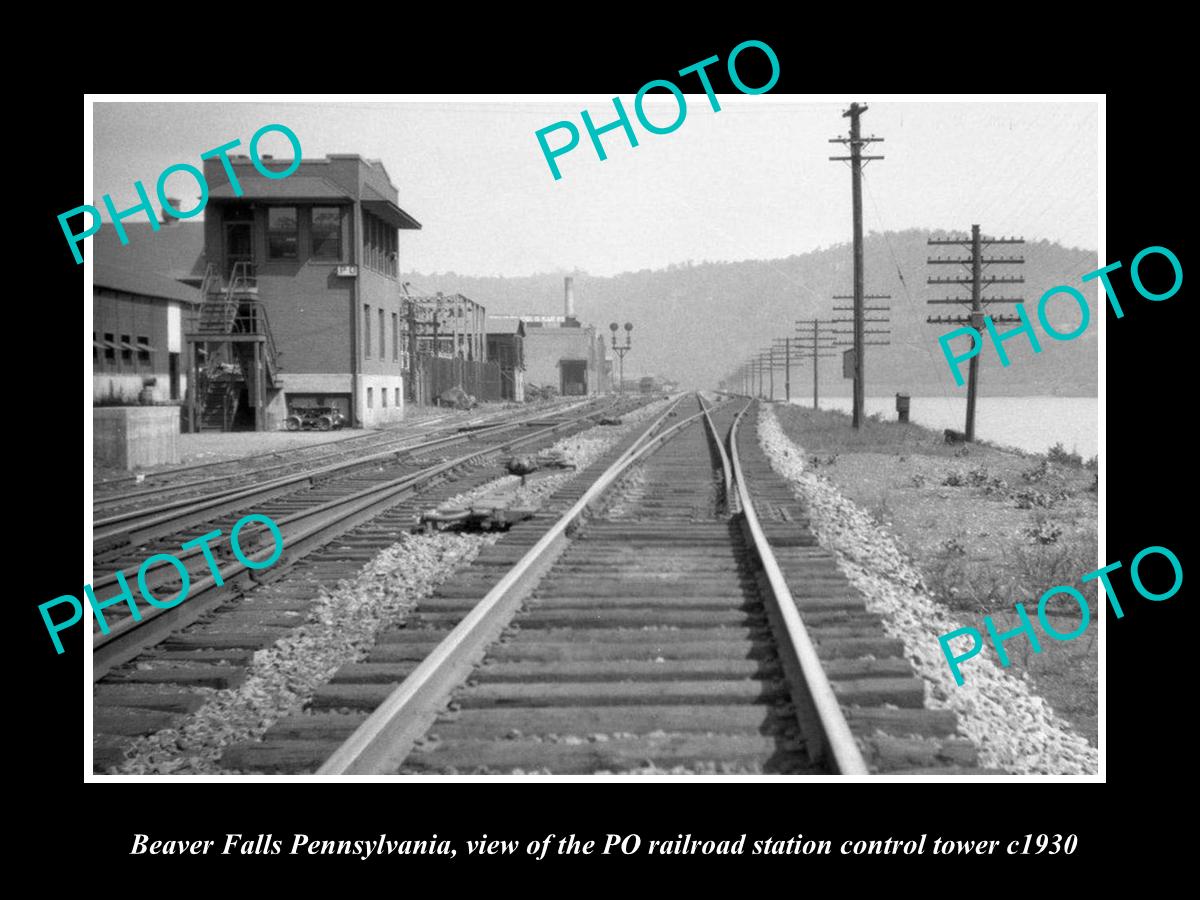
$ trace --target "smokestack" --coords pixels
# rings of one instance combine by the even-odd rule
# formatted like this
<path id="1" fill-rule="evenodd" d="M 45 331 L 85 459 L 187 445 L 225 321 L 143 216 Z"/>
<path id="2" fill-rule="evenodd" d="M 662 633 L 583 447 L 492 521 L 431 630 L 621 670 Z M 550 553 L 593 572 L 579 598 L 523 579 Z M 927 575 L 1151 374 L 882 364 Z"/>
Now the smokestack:
<path id="1" fill-rule="evenodd" d="M 574 296 L 573 277 L 567 275 L 564 280 L 565 282 L 565 317 L 569 320 L 575 319 Z"/>

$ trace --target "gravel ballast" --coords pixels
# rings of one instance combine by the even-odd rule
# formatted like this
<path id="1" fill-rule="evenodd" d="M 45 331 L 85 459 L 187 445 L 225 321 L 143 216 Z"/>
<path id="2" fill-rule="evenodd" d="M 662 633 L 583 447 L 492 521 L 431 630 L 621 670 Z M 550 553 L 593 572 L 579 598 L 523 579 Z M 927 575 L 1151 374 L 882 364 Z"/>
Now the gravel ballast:
<path id="1" fill-rule="evenodd" d="M 1035 693 L 1024 676 L 1012 673 L 981 654 L 964 665 L 965 684 L 957 686 L 940 646 L 938 636 L 967 625 L 979 628 L 979 622 L 958 622 L 928 592 L 922 579 L 893 536 L 828 482 L 805 467 L 806 452 L 785 436 L 771 407 L 764 405 L 758 420 L 758 438 L 774 469 L 787 480 L 809 511 L 812 527 L 821 545 L 835 554 L 839 567 L 865 598 L 868 609 L 882 616 L 887 635 L 902 640 L 908 657 L 925 683 L 926 706 L 953 710 L 958 716 L 960 733 L 974 742 L 979 749 L 980 765 L 1020 774 L 1095 774 L 1098 770 L 1098 751 L 1082 738 Z"/>
<path id="2" fill-rule="evenodd" d="M 459 569 L 469 564 L 482 548 L 498 540 L 501 535 L 445 532 L 402 534 L 399 541 L 380 552 L 351 578 L 343 579 L 330 589 L 323 588 L 305 622 L 269 647 L 255 653 L 245 681 L 234 689 L 197 689 L 208 697 L 204 705 L 175 726 L 138 739 L 121 765 L 110 769 L 110 774 L 139 775 L 235 774 L 217 764 L 226 747 L 259 739 L 278 720 L 302 711 L 319 686 L 325 685 L 341 666 L 366 659 L 380 631 L 404 620 L 413 607 Z M 552 447 L 577 468 L 531 482 L 518 497 L 523 505 L 539 506 L 549 495 L 586 468 L 663 405 L 652 403 L 624 416 L 621 426 L 599 426 L 560 440 Z M 496 489 L 520 481 L 516 476 L 507 476 L 450 500 L 450 504 L 471 502 Z M 157 662 L 138 664 L 157 667 Z"/>
<path id="3" fill-rule="evenodd" d="M 495 542 L 497 536 L 444 534 L 402 535 L 399 541 L 381 552 L 352 578 L 339 581 L 331 591 L 323 589 L 306 622 L 268 648 L 256 652 L 245 682 L 236 688 L 211 691 L 208 702 L 175 728 L 165 729 L 137 741 L 123 764 L 110 771 L 117 774 L 216 774 L 224 772 L 216 763 L 226 746 L 257 739 L 280 718 L 300 711 L 319 687 L 327 682 L 341 665 L 362 660 L 373 645 L 377 631 L 404 618 L 419 599 L 429 594 L 458 567 L 471 561 L 485 545 Z"/>

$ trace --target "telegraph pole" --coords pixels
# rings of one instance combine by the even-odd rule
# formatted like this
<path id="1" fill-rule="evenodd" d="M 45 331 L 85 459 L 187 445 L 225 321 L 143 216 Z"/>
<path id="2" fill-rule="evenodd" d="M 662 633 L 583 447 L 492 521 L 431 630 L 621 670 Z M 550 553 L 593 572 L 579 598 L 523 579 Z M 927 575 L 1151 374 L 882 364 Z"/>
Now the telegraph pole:
<path id="1" fill-rule="evenodd" d="M 835 312 L 855 312 L 855 319 L 835 318 L 829 321 L 836 327 L 830 331 L 835 337 L 835 346 L 841 347 L 854 346 L 887 346 L 890 342 L 880 336 L 890 336 L 890 328 L 867 328 L 866 325 L 890 324 L 887 315 L 880 317 L 868 317 L 870 313 L 889 313 L 890 306 L 870 306 L 860 305 L 856 307 L 833 307 Z M 862 295 L 862 301 L 890 299 L 890 295 Z M 853 330 L 839 329 L 837 325 L 850 324 L 852 321 L 854 326 Z M 854 300 L 851 296 L 835 295 L 833 300 Z"/>
<path id="2" fill-rule="evenodd" d="M 862 234 L 862 209 L 861 170 L 864 162 L 885 158 L 880 156 L 862 155 L 862 148 L 870 143 L 884 140 L 876 137 L 865 138 L 861 136 L 860 117 L 869 107 L 852 103 L 842 116 L 850 118 L 850 137 L 829 139 L 831 143 L 841 143 L 849 145 L 850 157 L 829 157 L 836 161 L 849 161 L 851 165 L 852 184 L 854 267 L 854 353 L 853 428 L 861 427 L 864 406 L 865 390 L 863 303 L 864 285 L 864 272 Z"/>
<path id="3" fill-rule="evenodd" d="M 1000 297 L 986 298 L 982 297 L 983 289 L 992 284 L 1024 283 L 1023 276 L 983 276 L 983 266 L 1000 264 L 1004 265 L 1025 263 L 1023 257 L 983 257 L 983 248 L 995 244 L 1024 244 L 1023 238 L 986 238 L 981 236 L 979 225 L 973 224 L 970 239 L 928 239 L 930 246 L 950 245 L 970 247 L 970 256 L 966 258 L 931 258 L 926 261 L 931 265 L 961 265 L 970 268 L 970 278 L 928 278 L 928 284 L 940 284 L 971 285 L 971 295 L 969 299 L 962 297 L 949 297 L 928 300 L 929 304 L 969 304 L 969 316 L 927 316 L 927 322 L 933 324 L 967 324 L 977 332 L 982 343 L 984 304 L 997 303 L 1018 303 L 1024 300 L 1019 297 Z M 978 390 L 979 354 L 969 359 L 967 409 L 966 414 L 965 439 L 969 442 L 975 441 L 975 427 Z M 993 323 L 1009 323 L 1021 321 L 1018 315 L 991 315 Z"/>
<path id="4" fill-rule="evenodd" d="M 791 395 L 790 374 L 791 358 L 790 347 L 793 339 L 787 337 L 783 338 L 775 338 L 776 345 L 782 341 L 784 351 L 785 391 L 785 402 L 790 404 Z"/>
<path id="5" fill-rule="evenodd" d="M 796 320 L 797 342 L 798 348 L 807 345 L 813 361 L 813 409 L 819 409 L 819 358 L 833 358 L 837 354 L 831 352 L 837 345 L 831 330 L 828 328 L 832 320 L 820 320 L 815 318 L 810 320 Z M 822 324 L 828 326 L 825 330 L 820 329 Z"/>

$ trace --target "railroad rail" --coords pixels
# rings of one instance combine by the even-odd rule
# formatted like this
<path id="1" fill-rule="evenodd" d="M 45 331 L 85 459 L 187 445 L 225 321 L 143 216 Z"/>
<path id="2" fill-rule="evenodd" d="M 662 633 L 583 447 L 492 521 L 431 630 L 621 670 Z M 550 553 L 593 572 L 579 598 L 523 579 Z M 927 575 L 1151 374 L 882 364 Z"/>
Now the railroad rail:
<path id="1" fill-rule="evenodd" d="M 461 477 L 468 469 L 477 468 L 476 482 L 484 482 L 503 474 L 485 463 L 499 454 L 528 446 L 547 445 L 564 435 L 592 425 L 598 414 L 592 409 L 584 415 L 561 416 L 516 436 L 507 433 L 531 424 L 527 418 L 490 427 L 484 435 L 477 431 L 461 439 L 480 445 L 456 457 L 429 458 L 428 453 L 449 445 L 445 438 L 422 444 L 425 454 L 410 448 L 403 465 L 381 466 L 367 475 L 330 481 L 300 494 L 295 491 L 319 477 L 313 472 L 287 479 L 286 494 L 276 482 L 268 482 L 158 515 L 151 526 L 139 522 L 137 528 L 155 527 L 164 534 L 201 523 L 201 534 L 215 526 L 223 531 L 224 543 L 213 543 L 220 578 L 210 573 L 201 547 L 181 553 L 178 533 L 172 546 L 165 538 L 137 548 L 121 548 L 131 562 L 122 565 L 122 557 L 100 557 L 96 570 L 107 563 L 114 573 L 93 579 L 93 589 L 101 600 L 118 591 L 117 570 L 130 582 L 137 578 L 140 562 L 152 553 L 171 551 L 189 569 L 191 584 L 187 601 L 169 609 L 149 608 L 136 620 L 119 606 L 108 611 L 109 633 L 93 632 L 93 681 L 101 678 L 182 627 L 196 621 L 256 580 L 257 572 L 231 556 L 227 533 L 235 518 L 248 511 L 270 515 L 284 536 L 283 558 L 275 564 L 274 570 L 301 558 L 345 532 L 380 515 L 406 499 L 415 498 L 431 486 Z M 150 589 L 175 589 L 179 577 L 174 564 L 168 562 L 145 568 L 144 580 Z M 249 537 L 247 557 L 256 563 L 274 552 L 272 540 L 258 547 L 251 527 L 242 532 Z M 373 461 L 393 461 L 396 455 L 390 452 Z M 341 462 L 339 471 L 357 466 Z M 187 532 L 182 541 L 196 536 Z"/>
<path id="2" fill-rule="evenodd" d="M 954 713 L 925 707 L 924 686 L 894 640 L 808 530 L 806 512 L 760 449 L 756 434 L 757 404 L 741 398 L 687 408 L 681 400 L 618 445 L 552 496 L 535 518 L 518 524 L 383 633 L 365 659 L 346 661 L 298 714 L 284 716 L 259 739 L 227 747 L 219 763 L 226 771 L 315 772 L 324 775 L 395 773 L 767 772 L 787 774 L 978 773 L 975 747 L 958 736 Z M 136 733 L 203 702 L 178 685 L 159 696 L 129 700 L 132 682 L 156 673 L 124 670 L 96 687 L 96 709 L 112 730 Z M 201 662 L 206 686 L 230 686 L 211 680 L 274 639 L 217 629 L 178 634 L 164 643 L 158 657 Z M 297 595 L 316 582 L 289 576 L 256 588 L 255 621 L 300 607 Z M 386 520 L 399 506 L 333 545 L 359 564 L 395 537 Z M 300 566 L 329 553 L 321 549 Z"/>
<path id="3" fill-rule="evenodd" d="M 341 774 L 449 772 L 750 771 L 861 776 L 875 771 L 975 772 L 975 747 L 957 737 L 954 713 L 924 708 L 924 685 L 840 572 L 832 556 L 818 547 L 789 488 L 771 469 L 752 429 L 757 406 L 739 401 L 691 414 L 668 427 L 668 412 L 632 445 L 572 486 L 569 509 L 521 526 L 417 607 L 400 626 L 383 633 L 365 662 L 346 664 L 313 698 L 308 711 L 274 725 L 261 740 L 227 750 L 221 762 L 231 770 Z"/>
<path id="4" fill-rule="evenodd" d="M 449 424 L 443 424 L 453 413 L 448 413 L 423 419 L 413 424 L 370 430 L 315 445 L 268 451 L 234 458 L 195 463 L 100 479 L 93 483 L 94 501 L 97 506 L 124 498 L 151 495 L 163 490 L 176 490 L 187 487 L 201 487 L 295 464 L 298 458 L 314 463 L 352 452 L 360 452 L 364 447 L 415 439 L 425 435 L 464 430 L 511 416 L 512 410 L 495 410 Z M 524 411 L 536 410 L 538 415 L 554 414 L 581 405 L 575 398 L 561 398 L 554 401 L 526 405 Z M 201 477 L 188 481 L 182 478 L 200 472 Z"/>
<path id="5" fill-rule="evenodd" d="M 178 474 L 197 467 L 183 467 L 156 474 L 164 483 L 97 497 L 93 501 L 94 540 L 103 545 L 139 538 L 138 523 L 154 524 L 158 518 L 201 503 L 215 504 L 221 498 L 236 497 L 247 490 L 246 483 L 264 484 L 270 481 L 285 485 L 326 477 L 388 459 L 392 454 L 407 455 L 468 441 L 480 435 L 494 433 L 545 420 L 549 416 L 560 416 L 596 402 L 576 402 L 532 415 L 514 416 L 510 411 L 462 422 L 429 434 L 413 433 L 373 433 L 346 438 L 331 445 L 300 448 L 198 466 L 232 466 L 233 470 L 198 479 L 180 480 Z M 314 456 L 305 452 L 314 449 L 327 451 Z M 277 460 L 265 466 L 257 463 L 268 460 Z M 236 486 L 221 488 L 231 482 L 239 482 Z"/>

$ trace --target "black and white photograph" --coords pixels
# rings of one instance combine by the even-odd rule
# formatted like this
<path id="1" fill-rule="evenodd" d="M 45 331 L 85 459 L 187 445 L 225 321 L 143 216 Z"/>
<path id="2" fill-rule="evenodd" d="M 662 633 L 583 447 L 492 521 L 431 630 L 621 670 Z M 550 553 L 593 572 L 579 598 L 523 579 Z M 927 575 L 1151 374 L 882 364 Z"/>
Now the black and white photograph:
<path id="1" fill-rule="evenodd" d="M 767 51 L 745 47 L 746 72 L 713 64 L 715 91 L 693 71 L 624 96 L 89 97 L 86 205 L 61 217 L 64 257 L 85 279 L 91 355 L 85 500 L 92 544 L 89 587 L 41 605 L 47 646 L 87 644 L 86 780 L 461 779 L 779 780 L 1096 779 L 1103 777 L 1103 618 L 1115 599 L 1104 568 L 1103 328 L 1116 283 L 1125 306 L 1171 297 L 1179 259 L 1160 246 L 1105 272 L 1103 95 L 796 95 L 770 91 Z M 1177 557 L 1148 536 L 1144 556 L 1123 561 L 1143 597 L 1168 598 Z"/>

